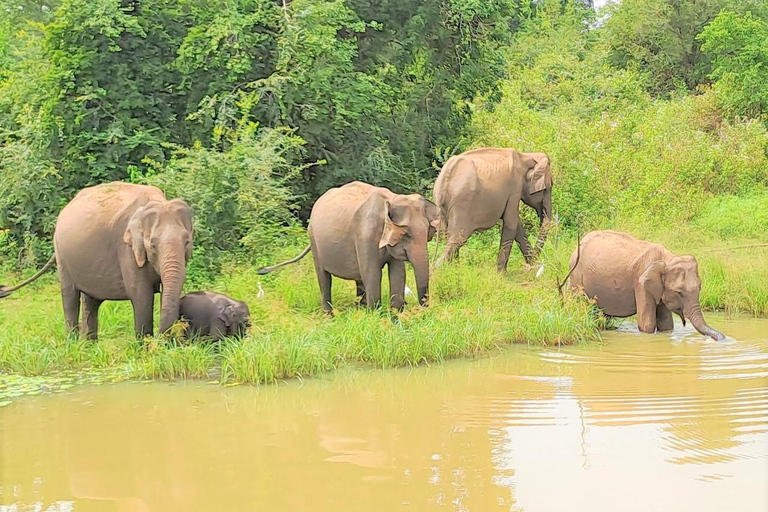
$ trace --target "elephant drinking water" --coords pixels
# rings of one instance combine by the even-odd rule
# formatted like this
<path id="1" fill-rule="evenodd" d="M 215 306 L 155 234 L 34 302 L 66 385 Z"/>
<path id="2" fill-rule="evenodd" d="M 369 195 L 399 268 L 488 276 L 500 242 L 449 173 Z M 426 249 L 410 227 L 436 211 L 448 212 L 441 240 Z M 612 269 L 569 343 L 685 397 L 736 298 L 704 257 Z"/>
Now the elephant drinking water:
<path id="1" fill-rule="evenodd" d="M 133 306 L 135 332 L 140 336 L 153 333 L 153 315 L 154 295 L 162 286 L 160 331 L 166 331 L 179 317 L 179 301 L 186 274 L 186 264 L 192 255 L 193 243 L 192 215 L 189 206 L 181 199 L 167 200 L 162 192 L 155 187 L 115 182 L 83 189 L 61 212 L 57 220 L 54 237 L 54 255 L 45 268 L 57 263 L 65 320 L 69 330 L 77 329 L 82 296 L 84 332 L 93 339 L 97 336 L 99 307 L 104 300 L 130 300 Z M 0 287 L 0 298 L 38 278 L 42 271 L 33 278 L 12 288 Z"/>
<path id="2" fill-rule="evenodd" d="M 312 208 L 309 226 L 310 245 L 296 258 L 274 266 L 259 269 L 259 274 L 265 274 L 285 265 L 296 262 L 308 253 L 311 249 L 322 297 L 322 307 L 327 312 L 332 312 L 331 291 L 332 276 L 356 281 L 359 297 L 371 308 L 377 307 L 381 299 L 382 268 L 387 264 L 390 282 L 391 308 L 402 309 L 404 302 L 405 272 L 404 261 L 410 261 L 414 268 L 420 303 L 426 305 L 428 294 L 429 270 L 427 242 L 432 239 L 439 224 L 437 207 L 419 194 L 399 195 L 387 189 L 360 182 L 352 182 L 341 187 L 331 189 L 321 196 Z"/>
<path id="3" fill-rule="evenodd" d="M 570 283 L 574 290 L 583 290 L 588 297 L 594 299 L 607 316 L 626 317 L 637 314 L 638 329 L 643 332 L 669 331 L 673 329 L 672 313 L 678 314 L 685 324 L 686 316 L 698 332 L 719 341 L 725 339 L 725 335 L 709 326 L 703 318 L 699 301 L 701 285 L 696 258 L 689 255 L 678 256 L 667 250 L 663 245 L 636 239 L 628 234 L 614 231 L 594 231 L 587 234 L 571 257 L 569 265 L 571 269 Z"/>

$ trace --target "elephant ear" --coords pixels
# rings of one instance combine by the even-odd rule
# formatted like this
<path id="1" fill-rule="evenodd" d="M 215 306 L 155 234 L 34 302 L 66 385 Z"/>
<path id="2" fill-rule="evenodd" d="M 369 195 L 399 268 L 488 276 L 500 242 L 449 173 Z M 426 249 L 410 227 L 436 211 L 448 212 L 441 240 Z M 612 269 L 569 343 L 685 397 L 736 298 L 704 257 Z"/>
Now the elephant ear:
<path id="1" fill-rule="evenodd" d="M 546 156 L 541 156 L 538 160 L 532 170 L 528 174 L 528 179 L 529 195 L 543 190 L 552 186 L 552 175 L 551 175 L 549 158 Z"/>
<path id="2" fill-rule="evenodd" d="M 428 241 L 432 240 L 435 234 L 439 230 L 440 226 L 439 209 L 435 204 L 428 200 L 424 198 L 425 204 L 425 212 L 428 222 L 429 220 Z"/>
<path id="3" fill-rule="evenodd" d="M 192 256 L 194 248 L 193 236 L 194 232 L 192 217 L 192 209 L 184 200 L 177 198 L 169 201 L 169 203 L 179 215 L 185 227 L 189 232 L 189 239 L 185 247 L 185 254 L 186 262 L 189 262 Z"/>
<path id="4" fill-rule="evenodd" d="M 234 306 L 231 304 L 226 304 L 220 308 L 219 313 L 219 317 L 224 323 L 227 328 L 231 327 L 235 322 L 235 318 L 236 312 Z"/>
<path id="5" fill-rule="evenodd" d="M 643 290 L 645 290 L 647 298 L 653 301 L 656 305 L 660 303 L 664 289 L 664 275 L 666 271 L 666 264 L 662 261 L 653 261 L 646 269 L 639 278 L 638 281 Z"/>
<path id="6" fill-rule="evenodd" d="M 389 201 L 385 201 L 384 222 L 384 227 L 378 246 L 380 249 L 388 246 L 394 246 L 400 242 L 406 233 L 406 228 L 395 223 L 391 216 L 391 204 Z"/>
<path id="7" fill-rule="evenodd" d="M 136 262 L 139 267 L 143 267 L 146 263 L 147 257 L 146 249 L 144 243 L 142 220 L 145 209 L 145 207 L 141 207 L 135 211 L 128 223 L 127 227 L 123 235 L 123 241 L 127 244 L 131 246 L 133 251 Z"/>

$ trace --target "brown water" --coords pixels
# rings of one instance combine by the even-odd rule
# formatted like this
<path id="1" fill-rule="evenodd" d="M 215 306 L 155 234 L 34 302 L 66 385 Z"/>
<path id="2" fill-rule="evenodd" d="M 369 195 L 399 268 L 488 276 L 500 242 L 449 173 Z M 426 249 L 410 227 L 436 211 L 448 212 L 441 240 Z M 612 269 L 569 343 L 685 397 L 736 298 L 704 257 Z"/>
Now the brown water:
<path id="1" fill-rule="evenodd" d="M 606 345 L 535 351 L 521 345 L 479 361 L 459 361 L 417 370 L 345 372 L 332 378 L 277 386 L 224 388 L 197 382 L 81 386 L 61 394 L 20 399 L 0 410 L 0 505 L 0 510 L 115 511 L 357 511 L 428 510 L 477 511 L 501 510 L 550 511 L 768 511 L 768 320 L 729 320 L 713 317 L 713 325 L 735 337 L 722 344 L 679 328 L 677 335 L 640 335 L 630 330 L 605 334 Z"/>

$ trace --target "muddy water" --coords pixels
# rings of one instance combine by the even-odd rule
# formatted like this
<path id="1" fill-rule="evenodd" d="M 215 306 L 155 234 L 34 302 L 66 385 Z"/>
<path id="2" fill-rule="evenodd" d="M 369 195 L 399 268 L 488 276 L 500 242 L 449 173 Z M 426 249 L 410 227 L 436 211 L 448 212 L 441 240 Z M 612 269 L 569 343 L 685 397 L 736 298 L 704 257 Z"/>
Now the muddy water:
<path id="1" fill-rule="evenodd" d="M 267 510 L 272 511 L 512 510 L 539 511 L 768 511 L 768 320 L 727 320 L 715 317 L 712 324 L 735 337 L 724 344 L 709 341 L 679 326 L 677 335 L 639 335 L 630 329 L 605 334 L 605 345 L 563 349 L 533 350 L 521 345 L 479 361 L 459 361 L 417 370 L 345 372 L 328 380 L 264 387 L 225 388 L 199 383 L 80 386 L 57 395 L 22 398 L 0 410 L 0 505 L 0 510 L 125 511 Z"/>

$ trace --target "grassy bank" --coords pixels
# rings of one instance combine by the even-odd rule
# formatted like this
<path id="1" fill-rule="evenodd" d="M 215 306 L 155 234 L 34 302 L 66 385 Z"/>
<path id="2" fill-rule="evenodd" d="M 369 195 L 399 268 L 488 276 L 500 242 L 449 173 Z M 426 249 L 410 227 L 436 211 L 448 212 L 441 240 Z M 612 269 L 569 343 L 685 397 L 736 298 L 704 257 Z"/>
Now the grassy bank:
<path id="1" fill-rule="evenodd" d="M 307 377 L 330 371 L 343 364 L 357 364 L 382 368 L 422 364 L 454 357 L 478 355 L 510 342 L 524 342 L 539 345 L 569 344 L 599 339 L 600 320 L 585 301 L 570 299 L 562 307 L 550 275 L 536 279 L 533 273 L 522 270 L 519 257 L 509 275 L 500 276 L 494 271 L 493 250 L 496 233 L 480 237 L 463 253 L 462 263 L 443 268 L 433 276 L 431 307 L 425 309 L 410 304 L 396 321 L 387 311 L 372 312 L 356 307 L 353 282 L 334 281 L 334 298 L 338 313 L 332 320 L 319 312 L 317 287 L 310 259 L 265 279 L 256 275 L 254 268 L 233 267 L 214 284 L 212 288 L 249 302 L 254 327 L 244 340 L 228 340 L 218 346 L 210 344 L 177 345 L 160 339 L 152 340 L 146 349 L 132 339 L 132 314 L 128 302 L 104 303 L 101 318 L 101 336 L 98 342 L 66 338 L 63 334 L 63 321 L 57 284 L 53 276 L 4 300 L 0 309 L 0 323 L 9 327 L 0 334 L 0 369 L 23 374 L 39 374 L 58 370 L 126 365 L 130 376 L 218 378 L 223 382 L 270 382 L 284 378 Z M 259 280 L 265 290 L 264 299 L 257 298 Z M 409 288 L 417 288 L 410 275 Z"/>
<path id="2" fill-rule="evenodd" d="M 568 296 L 562 306 L 553 282 L 566 272 L 568 258 L 576 243 L 571 235 L 554 232 L 542 256 L 546 271 L 539 277 L 524 268 L 517 248 L 508 275 L 500 276 L 494 270 L 498 231 L 494 230 L 475 236 L 462 253 L 462 261 L 443 267 L 433 274 L 431 306 L 425 309 L 410 304 L 397 320 L 386 311 L 370 312 L 355 305 L 354 283 L 334 280 L 335 319 L 320 314 L 315 276 L 309 258 L 294 266 L 268 276 L 257 276 L 254 267 L 233 266 L 209 287 L 250 303 L 254 325 L 247 338 L 214 344 L 183 344 L 158 338 L 141 344 L 132 339 L 132 312 L 128 302 L 108 302 L 102 307 L 100 340 L 96 342 L 65 337 L 57 283 L 53 274 L 0 303 L 0 324 L 7 326 L 0 334 L 0 370 L 29 375 L 89 368 L 125 367 L 126 375 L 139 377 L 219 379 L 222 383 L 247 382 L 273 382 L 281 379 L 312 377 L 348 364 L 383 368 L 425 364 L 455 357 L 474 357 L 514 341 L 538 345 L 572 344 L 597 340 L 606 320 L 593 312 L 587 301 Z M 736 242 L 705 239 L 695 224 L 674 233 L 660 234 L 638 228 L 623 227 L 639 235 L 666 243 L 671 250 L 698 255 L 703 285 L 702 304 L 708 309 L 768 316 L 768 250 L 703 251 L 733 246 Z M 257 298 L 259 281 L 266 292 L 263 299 Z M 409 288 L 416 288 L 409 274 Z"/>

